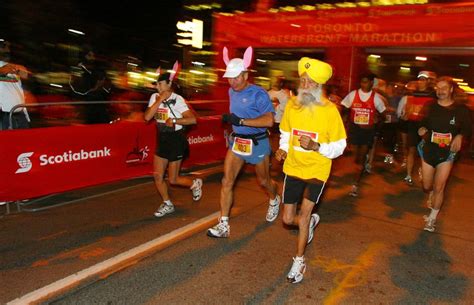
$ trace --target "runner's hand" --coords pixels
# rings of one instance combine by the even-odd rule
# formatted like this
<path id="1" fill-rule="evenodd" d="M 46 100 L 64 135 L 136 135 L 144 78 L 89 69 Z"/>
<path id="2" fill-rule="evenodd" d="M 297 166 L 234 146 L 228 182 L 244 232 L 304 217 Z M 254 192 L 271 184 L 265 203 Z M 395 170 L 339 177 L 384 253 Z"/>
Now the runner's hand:
<path id="1" fill-rule="evenodd" d="M 279 149 L 275 152 L 275 158 L 279 161 L 285 160 L 287 156 L 287 152 L 283 151 L 285 150 Z"/>
<path id="2" fill-rule="evenodd" d="M 300 145 L 303 149 L 309 150 L 318 151 L 319 151 L 319 143 L 316 142 L 311 139 L 310 137 L 304 135 L 299 139 Z"/>
<path id="3" fill-rule="evenodd" d="M 240 126 L 241 118 L 236 115 L 232 113 L 222 114 L 222 122 L 231 124 L 233 125 Z"/>
<path id="4" fill-rule="evenodd" d="M 450 146 L 450 151 L 455 152 L 459 152 L 461 148 L 462 144 L 462 135 L 457 134 L 459 135 L 455 136 Z"/>

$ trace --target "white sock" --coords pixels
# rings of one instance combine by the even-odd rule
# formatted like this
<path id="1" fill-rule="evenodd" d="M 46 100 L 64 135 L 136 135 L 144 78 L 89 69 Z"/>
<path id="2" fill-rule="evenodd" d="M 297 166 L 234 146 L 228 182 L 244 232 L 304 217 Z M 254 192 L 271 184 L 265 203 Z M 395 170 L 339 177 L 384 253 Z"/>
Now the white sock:
<path id="1" fill-rule="evenodd" d="M 300 256 L 295 256 L 295 260 L 305 261 L 304 260 L 304 255 L 302 256 L 298 257 Z"/>
<path id="2" fill-rule="evenodd" d="M 436 219 L 439 212 L 439 209 L 436 209 L 438 210 L 432 208 L 429 216 L 430 219 L 434 219 L 434 220 Z"/>
<path id="3" fill-rule="evenodd" d="M 169 206 L 172 206 L 173 205 L 171 201 L 172 200 L 168 200 L 164 201 L 165 204 Z"/>
<path id="4" fill-rule="evenodd" d="M 227 216 L 221 216 L 220 219 L 221 222 L 225 222 L 228 223 L 229 217 Z"/>

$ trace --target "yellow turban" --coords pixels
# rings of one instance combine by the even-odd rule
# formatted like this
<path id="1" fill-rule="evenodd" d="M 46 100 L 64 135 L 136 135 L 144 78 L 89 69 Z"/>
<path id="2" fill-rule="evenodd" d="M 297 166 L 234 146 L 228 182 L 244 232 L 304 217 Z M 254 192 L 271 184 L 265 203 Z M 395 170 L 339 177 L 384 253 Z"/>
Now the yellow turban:
<path id="1" fill-rule="evenodd" d="M 306 72 L 311 79 L 316 82 L 320 84 L 324 84 L 331 78 L 332 74 L 332 67 L 328 64 L 324 62 L 315 59 L 304 57 L 299 60 L 298 66 L 298 72 L 300 76 Z"/>

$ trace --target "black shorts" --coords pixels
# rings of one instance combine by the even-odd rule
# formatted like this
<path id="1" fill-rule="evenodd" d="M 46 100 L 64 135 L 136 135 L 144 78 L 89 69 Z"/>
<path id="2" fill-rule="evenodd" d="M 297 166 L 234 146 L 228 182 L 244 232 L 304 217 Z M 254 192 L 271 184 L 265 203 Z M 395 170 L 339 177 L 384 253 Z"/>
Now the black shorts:
<path id="1" fill-rule="evenodd" d="M 304 180 L 291 176 L 285 175 L 282 198 L 283 196 L 283 203 L 288 204 L 296 204 L 300 202 L 304 193 L 305 198 L 317 204 L 319 200 L 325 186 L 325 182 L 315 179 L 308 180 Z M 307 192 L 305 193 L 306 185 L 307 187 Z"/>
<path id="2" fill-rule="evenodd" d="M 416 147 L 421 140 L 420 136 L 418 135 L 418 131 L 420 123 L 416 121 L 407 121 L 407 146 L 410 147 Z"/>
<path id="3" fill-rule="evenodd" d="M 360 127 L 356 124 L 351 123 L 349 127 L 349 143 L 353 145 L 366 145 L 370 147 L 373 145 L 375 134 L 375 125 L 371 128 L 362 128 Z"/>
<path id="4" fill-rule="evenodd" d="M 400 119 L 398 123 L 398 130 L 402 133 L 407 133 L 407 129 L 408 121 Z"/>
<path id="5" fill-rule="evenodd" d="M 158 132 L 157 146 L 154 154 L 169 161 L 175 161 L 184 159 L 188 155 L 189 147 L 184 131 L 177 131 L 173 132 Z"/>

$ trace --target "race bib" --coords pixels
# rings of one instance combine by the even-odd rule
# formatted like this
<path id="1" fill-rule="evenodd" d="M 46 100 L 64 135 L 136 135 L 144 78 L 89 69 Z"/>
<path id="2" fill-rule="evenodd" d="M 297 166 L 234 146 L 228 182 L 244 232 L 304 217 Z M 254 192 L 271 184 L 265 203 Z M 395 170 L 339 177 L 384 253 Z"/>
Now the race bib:
<path id="1" fill-rule="evenodd" d="M 451 133 L 444 133 L 432 132 L 431 138 L 431 142 L 439 145 L 440 146 L 449 146 L 451 142 L 452 138 L 452 137 Z"/>
<path id="2" fill-rule="evenodd" d="M 235 136 L 234 141 L 232 148 L 232 151 L 237 154 L 240 155 L 244 156 L 248 156 L 252 155 L 253 142 L 252 139 L 247 139 L 236 137 Z"/>
<path id="3" fill-rule="evenodd" d="M 165 123 L 166 121 L 169 117 L 169 109 L 161 108 L 159 108 L 155 114 L 154 119 L 159 123 Z"/>
<path id="4" fill-rule="evenodd" d="M 318 140 L 319 136 L 317 132 L 306 131 L 302 130 L 294 129 L 292 131 L 292 143 L 294 150 L 305 152 L 312 152 L 309 150 L 307 150 L 301 147 L 300 142 L 300 138 L 304 135 L 309 137 L 314 141 L 318 142 Z"/>
<path id="5" fill-rule="evenodd" d="M 360 125 L 369 125 L 370 113 L 370 112 L 365 111 L 362 109 L 355 109 L 354 119 L 354 123 Z"/>

